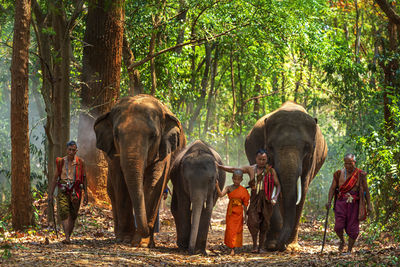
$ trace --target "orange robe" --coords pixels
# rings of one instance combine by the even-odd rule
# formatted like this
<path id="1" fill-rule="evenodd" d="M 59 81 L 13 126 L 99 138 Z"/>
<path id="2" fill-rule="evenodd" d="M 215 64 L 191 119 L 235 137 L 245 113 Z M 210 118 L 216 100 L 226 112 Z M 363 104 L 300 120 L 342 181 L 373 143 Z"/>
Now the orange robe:
<path id="1" fill-rule="evenodd" d="M 228 194 L 229 199 L 230 199 L 226 216 L 226 225 L 225 238 L 224 242 L 229 248 L 240 247 L 242 246 L 243 226 L 243 205 L 248 206 L 249 201 L 250 197 L 248 192 L 243 186 L 239 186 L 238 188 Z"/>

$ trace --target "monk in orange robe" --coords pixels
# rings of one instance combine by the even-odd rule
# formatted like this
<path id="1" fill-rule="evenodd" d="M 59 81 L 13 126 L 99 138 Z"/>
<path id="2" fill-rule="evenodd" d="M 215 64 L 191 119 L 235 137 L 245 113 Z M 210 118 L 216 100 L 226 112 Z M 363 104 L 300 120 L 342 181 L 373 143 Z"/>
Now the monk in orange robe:
<path id="1" fill-rule="evenodd" d="M 228 194 L 229 200 L 226 217 L 226 227 L 224 243 L 231 249 L 230 256 L 235 254 L 234 248 L 241 247 L 243 242 L 243 225 L 247 220 L 247 207 L 249 203 L 250 197 L 248 191 L 242 186 L 240 184 L 243 179 L 243 172 L 240 170 L 235 170 L 232 177 L 233 184 L 227 187 L 222 191 L 220 189 L 217 180 L 216 185 L 216 189 L 219 197 L 222 197 Z"/>

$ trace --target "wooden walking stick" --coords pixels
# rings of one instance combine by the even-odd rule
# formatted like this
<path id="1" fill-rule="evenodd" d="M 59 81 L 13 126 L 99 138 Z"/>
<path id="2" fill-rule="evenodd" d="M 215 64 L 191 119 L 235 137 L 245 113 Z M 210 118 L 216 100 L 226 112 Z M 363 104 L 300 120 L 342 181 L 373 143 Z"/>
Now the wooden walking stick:
<path id="1" fill-rule="evenodd" d="M 323 239 L 321 251 L 320 253 L 322 254 L 323 252 L 324 247 L 326 239 L 326 235 L 328 223 L 329 212 L 330 208 L 328 209 L 327 209 L 325 222 L 325 226 Z"/>
<path id="2" fill-rule="evenodd" d="M 54 210 L 54 205 L 53 201 L 49 201 L 49 203 L 51 206 L 53 213 L 52 211 L 53 217 L 54 229 L 58 240 L 58 234 L 56 222 Z"/>

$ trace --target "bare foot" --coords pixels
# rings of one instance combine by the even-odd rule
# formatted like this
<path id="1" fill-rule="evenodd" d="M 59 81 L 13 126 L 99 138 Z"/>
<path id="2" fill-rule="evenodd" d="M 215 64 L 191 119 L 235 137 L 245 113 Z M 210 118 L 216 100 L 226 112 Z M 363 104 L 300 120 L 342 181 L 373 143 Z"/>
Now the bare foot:
<path id="1" fill-rule="evenodd" d="M 339 252 L 342 252 L 344 248 L 344 241 L 341 241 L 338 248 Z"/>
<path id="2" fill-rule="evenodd" d="M 231 256 L 235 255 L 235 252 L 233 248 L 230 253 L 230 257 Z"/>
<path id="3" fill-rule="evenodd" d="M 260 248 L 259 251 L 260 254 L 267 253 L 267 250 Z"/>

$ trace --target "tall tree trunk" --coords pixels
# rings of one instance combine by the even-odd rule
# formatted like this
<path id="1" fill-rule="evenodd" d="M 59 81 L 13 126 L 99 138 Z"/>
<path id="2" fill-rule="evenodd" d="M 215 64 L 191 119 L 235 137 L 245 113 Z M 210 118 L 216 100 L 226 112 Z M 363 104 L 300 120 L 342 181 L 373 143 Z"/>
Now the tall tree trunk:
<path id="1" fill-rule="evenodd" d="M 177 41 L 176 45 L 179 45 L 183 43 L 184 41 L 185 28 L 186 17 L 188 9 L 188 5 L 186 2 L 186 0 L 179 0 L 179 5 L 180 5 L 177 18 L 175 19 L 178 21 L 179 25 Z M 182 51 L 183 46 L 180 46 L 175 49 L 176 54 L 177 52 L 179 55 Z"/>
<path id="2" fill-rule="evenodd" d="M 359 52 L 360 54 L 361 37 L 361 33 L 363 22 L 363 15 L 360 10 L 358 6 L 358 0 L 356 0 L 354 1 L 356 12 L 356 32 L 355 49 L 355 53 L 356 63 L 360 63 L 360 57 Z M 361 16 L 361 23 L 360 20 L 360 14 Z"/>
<path id="3" fill-rule="evenodd" d="M 53 45 L 56 56 L 57 63 L 54 64 L 54 90 L 53 101 L 58 104 L 54 106 L 53 136 L 54 146 L 54 151 L 56 156 L 64 156 L 66 149 L 66 143 L 68 142 L 70 135 L 70 72 L 71 46 L 69 33 L 69 29 L 67 26 L 66 16 L 64 12 L 64 8 L 61 1 L 52 0 L 50 9 L 53 10 L 52 15 L 52 25 L 55 32 L 54 41 L 54 45 Z"/>
<path id="4" fill-rule="evenodd" d="M 233 48 L 231 48 L 230 59 L 230 77 L 231 81 L 232 99 L 233 102 L 232 107 L 232 119 L 230 125 L 232 128 L 236 118 L 235 117 L 236 103 L 236 99 L 235 90 L 236 92 L 235 85 L 234 72 L 234 68 L 233 61 L 234 63 L 233 52 Z"/>
<path id="5" fill-rule="evenodd" d="M 211 51 L 212 49 L 209 43 L 207 43 L 209 42 L 205 43 L 205 60 L 206 64 L 204 70 L 203 77 L 201 83 L 201 91 L 200 98 L 196 100 L 197 104 L 196 108 L 194 111 L 189 121 L 188 132 L 190 133 L 193 131 L 196 120 L 200 113 L 201 109 L 203 106 L 205 101 L 205 97 L 207 93 L 207 88 L 208 84 L 209 74 L 211 62 Z"/>
<path id="6" fill-rule="evenodd" d="M 94 122 L 97 117 L 102 114 L 109 111 L 119 98 L 120 80 L 120 72 L 122 60 L 123 33 L 124 11 L 124 0 L 114 0 L 110 6 L 108 0 L 90 0 L 86 24 L 85 41 L 88 45 L 84 47 L 83 58 L 82 89 L 81 93 L 82 103 L 82 107 L 88 111 L 80 115 L 78 136 L 79 154 L 85 160 L 87 171 L 88 187 L 91 192 L 97 199 L 104 200 L 108 200 L 106 193 L 107 164 L 102 153 L 95 148 L 96 140 L 93 128 Z"/>
<path id="7" fill-rule="evenodd" d="M 34 223 L 33 219 L 32 200 L 30 189 L 30 164 L 29 131 L 28 106 L 29 101 L 28 92 L 28 81 L 29 79 L 28 70 L 30 36 L 31 4 L 31 0 L 17 0 L 15 3 L 15 11 L 13 45 L 11 69 L 11 138 L 12 148 L 11 163 L 12 167 L 11 182 L 12 198 L 11 196 L 12 224 L 14 230 L 21 230 L 25 227 Z"/>
<path id="8" fill-rule="evenodd" d="M 134 55 L 126 38 L 125 34 L 124 33 L 123 40 L 123 53 L 122 51 L 123 61 L 128 71 L 129 79 L 130 95 L 133 96 L 144 93 L 143 86 L 143 85 L 140 80 L 140 71 L 134 68 L 129 68 L 134 62 L 135 60 Z"/>
<path id="9" fill-rule="evenodd" d="M 218 73 L 219 48 L 218 43 L 215 46 L 214 56 L 211 71 L 210 84 L 210 88 L 207 101 L 207 111 L 205 123 L 204 124 L 203 133 L 207 138 L 208 127 L 209 129 L 209 123 L 211 119 L 212 113 L 214 112 L 215 106 L 215 94 L 214 90 L 215 86 L 215 79 Z"/>

